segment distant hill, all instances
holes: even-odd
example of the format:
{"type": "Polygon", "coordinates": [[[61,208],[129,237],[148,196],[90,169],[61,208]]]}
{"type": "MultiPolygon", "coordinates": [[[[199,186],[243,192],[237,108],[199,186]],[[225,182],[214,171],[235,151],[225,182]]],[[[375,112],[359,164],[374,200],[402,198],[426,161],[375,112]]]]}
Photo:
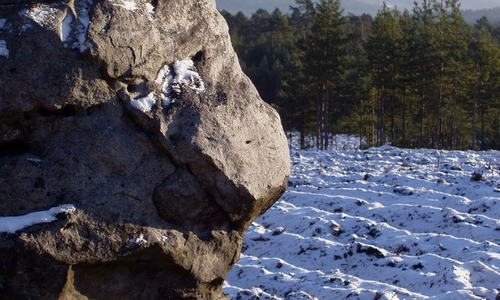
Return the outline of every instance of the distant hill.
{"type": "Polygon", "coordinates": [[[500,23],[500,7],[496,7],[496,8],[485,9],[473,10],[463,10],[463,14],[464,18],[467,22],[471,24],[475,24],[477,20],[485,16],[487,17],[489,21],[493,24],[500,23]]]}
{"type": "MultiPolygon", "coordinates": [[[[219,10],[225,10],[235,15],[239,10],[249,17],[260,8],[272,12],[275,8],[279,8],[281,12],[285,14],[290,12],[290,6],[296,6],[295,0],[255,0],[251,1],[245,0],[216,0],[217,6],[219,10]]],[[[463,15],[467,22],[473,24],[483,16],[488,17],[489,21],[494,24],[500,21],[500,7],[480,9],[475,9],[474,4],[484,7],[490,7],[494,5],[490,0],[462,0],[463,15]]],[[[353,0],[347,1],[345,0],[340,2],[346,13],[350,13],[355,15],[359,15],[366,13],[375,16],[380,9],[382,5],[370,0],[353,0]]],[[[400,10],[409,9],[413,8],[413,1],[403,0],[387,0],[386,3],[392,7],[396,7],[400,10]]],[[[416,1],[420,4],[420,0],[416,1]]]]}
{"type": "MultiPolygon", "coordinates": [[[[240,11],[249,17],[261,7],[271,13],[275,8],[279,8],[281,12],[285,14],[290,12],[290,6],[297,6],[295,0],[255,0],[251,1],[245,0],[216,0],[218,10],[225,10],[233,14],[235,14],[240,11]]],[[[369,3],[365,0],[351,0],[349,1],[342,1],[341,3],[346,13],[351,13],[356,15],[360,15],[364,13],[368,13],[374,16],[381,7],[381,4],[369,3]]]]}

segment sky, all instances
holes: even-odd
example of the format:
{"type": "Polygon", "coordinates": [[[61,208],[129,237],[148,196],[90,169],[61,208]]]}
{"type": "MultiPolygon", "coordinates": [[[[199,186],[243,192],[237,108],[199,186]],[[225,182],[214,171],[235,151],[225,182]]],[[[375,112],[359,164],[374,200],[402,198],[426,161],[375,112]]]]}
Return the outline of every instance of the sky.
{"type": "MultiPolygon", "coordinates": [[[[255,0],[251,1],[245,0],[216,0],[217,6],[219,10],[226,10],[234,14],[240,11],[244,12],[248,17],[259,8],[263,8],[271,12],[276,8],[278,8],[284,13],[288,13],[290,6],[295,6],[295,0],[255,0]]],[[[381,8],[383,1],[373,0],[345,0],[340,2],[345,11],[358,15],[366,12],[375,15],[377,11],[381,8]]],[[[498,0],[462,0],[461,5],[462,9],[481,9],[499,7],[500,3],[498,0]]],[[[386,3],[391,6],[395,6],[401,10],[405,8],[412,8],[414,1],[412,0],[387,0],[386,3]]]]}

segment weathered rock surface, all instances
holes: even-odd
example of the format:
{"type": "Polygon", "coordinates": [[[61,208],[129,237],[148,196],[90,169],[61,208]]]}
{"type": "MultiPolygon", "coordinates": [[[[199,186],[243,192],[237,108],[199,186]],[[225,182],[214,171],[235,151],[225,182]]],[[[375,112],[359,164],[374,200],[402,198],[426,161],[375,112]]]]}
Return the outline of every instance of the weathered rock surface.
{"type": "Polygon", "coordinates": [[[32,225],[17,231],[0,233],[0,299],[223,299],[222,284],[227,272],[239,257],[243,233],[255,217],[266,211],[284,191],[289,173],[288,148],[277,113],[260,99],[253,85],[242,72],[230,43],[226,24],[215,8],[215,0],[192,0],[132,1],[118,0],[32,1],[0,0],[0,216],[18,216],[67,204],[74,205],[74,212],[59,213],[56,221],[32,225]]]}

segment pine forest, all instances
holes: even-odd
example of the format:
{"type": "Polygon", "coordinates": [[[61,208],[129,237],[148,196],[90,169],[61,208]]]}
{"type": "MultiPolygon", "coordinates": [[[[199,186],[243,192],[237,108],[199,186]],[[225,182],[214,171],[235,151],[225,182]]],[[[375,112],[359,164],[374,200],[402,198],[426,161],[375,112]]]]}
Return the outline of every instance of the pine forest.
{"type": "Polygon", "coordinates": [[[337,134],[349,134],[359,136],[364,148],[389,144],[403,148],[428,148],[454,150],[500,150],[500,24],[491,24],[485,16],[470,24],[464,20],[458,0],[424,0],[415,3],[411,10],[400,11],[383,4],[376,16],[366,14],[359,16],[344,13],[339,0],[297,0],[288,13],[284,13],[277,9],[272,12],[260,9],[249,17],[240,12],[234,15],[226,11],[221,12],[228,24],[233,46],[238,55],[243,70],[254,83],[263,99],[279,111],[285,129],[300,132],[302,148],[314,146],[321,150],[335,147],[333,137],[337,134]],[[314,136],[314,145],[308,145],[305,136],[314,136]]]}

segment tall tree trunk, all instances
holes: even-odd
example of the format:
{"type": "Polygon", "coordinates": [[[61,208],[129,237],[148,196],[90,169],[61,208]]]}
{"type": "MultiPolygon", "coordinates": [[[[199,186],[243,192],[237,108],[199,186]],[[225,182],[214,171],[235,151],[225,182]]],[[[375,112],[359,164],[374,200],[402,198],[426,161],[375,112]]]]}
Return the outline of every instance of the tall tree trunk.
{"type": "Polygon", "coordinates": [[[375,139],[376,132],[375,119],[375,109],[376,111],[375,104],[376,106],[375,100],[375,96],[372,92],[371,99],[371,109],[372,107],[371,116],[371,146],[374,146],[376,142],[375,139]]]}
{"type": "Polygon", "coordinates": [[[378,133],[377,138],[378,138],[377,143],[378,146],[383,145],[385,140],[385,134],[384,125],[385,121],[384,118],[385,110],[384,112],[385,100],[385,89],[382,85],[379,99],[378,118],[378,122],[377,129],[378,133]]]}
{"type": "Polygon", "coordinates": [[[359,112],[358,129],[359,143],[360,147],[359,146],[360,150],[362,146],[363,132],[363,112],[364,114],[363,107],[363,101],[361,98],[360,102],[360,106],[359,108],[360,110],[359,112]]]}
{"type": "Polygon", "coordinates": [[[436,133],[435,139],[433,139],[433,143],[432,148],[442,149],[443,145],[441,143],[442,138],[441,138],[443,117],[442,116],[442,110],[444,94],[443,81],[444,63],[445,62],[441,61],[440,71],[439,82],[438,101],[437,110],[437,115],[436,130],[435,135],[436,133]]]}
{"type": "Polygon", "coordinates": [[[452,93],[453,100],[452,121],[453,119],[452,136],[452,150],[456,150],[457,148],[457,138],[458,140],[457,131],[457,125],[458,123],[457,118],[458,92],[458,75],[456,69],[455,71],[453,87],[453,95],[452,93]]]}
{"type": "Polygon", "coordinates": [[[329,88],[330,90],[329,84],[329,80],[328,78],[325,84],[325,89],[324,108],[324,119],[323,117],[324,125],[324,150],[328,149],[329,142],[329,138],[328,136],[329,132],[328,128],[329,122],[329,88]]]}
{"type": "Polygon", "coordinates": [[[395,145],[396,140],[395,123],[395,96],[396,98],[394,91],[391,91],[391,132],[390,131],[391,137],[391,144],[394,145],[395,145]]]}
{"type": "Polygon", "coordinates": [[[420,120],[419,137],[418,146],[419,148],[423,148],[424,142],[424,131],[425,111],[425,91],[424,93],[422,89],[421,95],[420,112],[420,120]]]}
{"type": "Polygon", "coordinates": [[[474,87],[473,109],[472,122],[472,144],[473,150],[478,150],[476,149],[477,141],[477,130],[476,126],[477,126],[476,122],[477,116],[477,111],[478,91],[478,81],[476,81],[474,87]]]}
{"type": "Polygon", "coordinates": [[[405,148],[406,146],[406,142],[405,144],[406,138],[405,140],[406,132],[406,89],[407,88],[403,87],[403,91],[402,108],[402,148],[405,148]]]}
{"type": "Polygon", "coordinates": [[[481,110],[480,108],[481,116],[481,145],[480,149],[482,150],[486,150],[485,135],[485,109],[484,105],[481,105],[481,110]]]}
{"type": "Polygon", "coordinates": [[[494,137],[494,149],[499,150],[500,150],[500,138],[499,131],[500,133],[499,124],[499,119],[498,112],[495,116],[494,126],[495,130],[494,137]]]}
{"type": "Polygon", "coordinates": [[[322,132],[321,128],[322,124],[321,120],[322,118],[321,110],[322,102],[322,94],[319,94],[317,98],[316,105],[316,147],[317,149],[321,149],[322,145],[321,143],[322,139],[321,140],[322,132]]]}
{"type": "Polygon", "coordinates": [[[305,143],[305,114],[304,109],[302,109],[300,115],[300,122],[299,126],[300,130],[300,149],[304,149],[306,148],[305,143]]]}

